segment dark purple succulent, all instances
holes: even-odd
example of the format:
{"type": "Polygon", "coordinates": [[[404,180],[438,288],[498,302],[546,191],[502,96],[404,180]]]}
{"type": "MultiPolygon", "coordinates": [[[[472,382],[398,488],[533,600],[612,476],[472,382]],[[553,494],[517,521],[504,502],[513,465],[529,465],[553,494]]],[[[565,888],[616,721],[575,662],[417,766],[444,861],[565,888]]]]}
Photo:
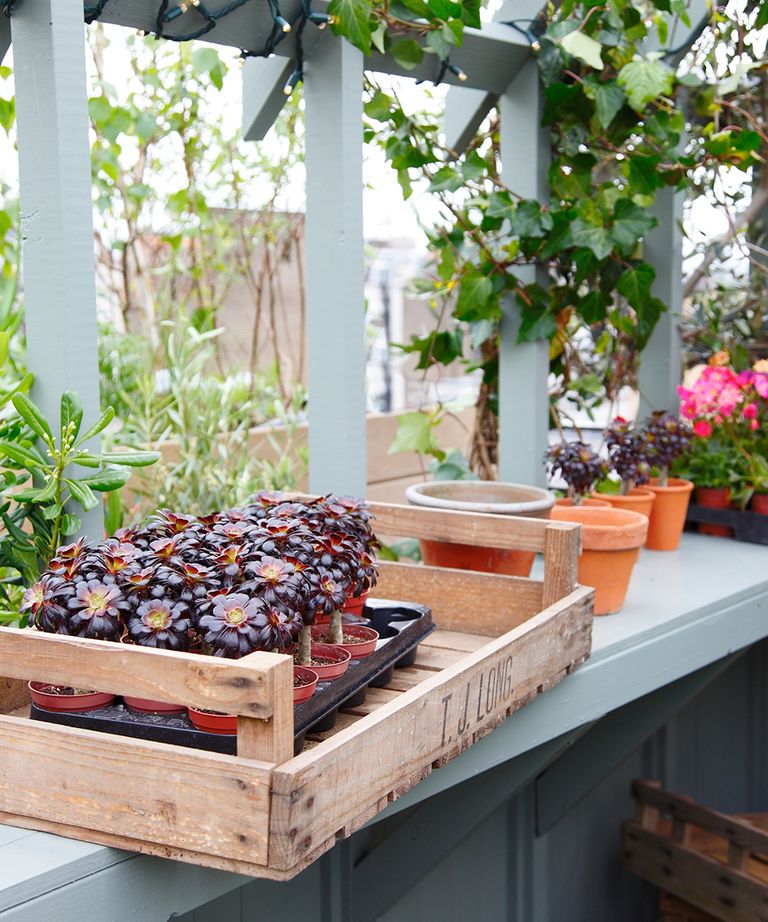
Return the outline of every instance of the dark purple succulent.
{"type": "Polygon", "coordinates": [[[656,411],[644,421],[642,428],[649,448],[649,462],[659,470],[659,483],[665,487],[668,477],[669,469],[674,461],[689,449],[692,436],[691,430],[682,421],[672,414],[664,411],[656,411]]]}
{"type": "Polygon", "coordinates": [[[118,641],[123,631],[121,609],[125,609],[125,602],[117,585],[113,583],[107,583],[94,579],[78,581],[75,585],[74,596],[68,600],[69,615],[67,632],[78,636],[118,641]]]}
{"type": "Polygon", "coordinates": [[[288,652],[295,642],[303,626],[303,621],[300,614],[285,607],[274,603],[266,603],[261,613],[256,616],[256,624],[264,623],[259,627],[260,649],[281,652],[288,652]]]}
{"type": "Polygon", "coordinates": [[[636,485],[647,483],[650,477],[651,467],[648,459],[649,447],[645,432],[634,428],[632,424],[622,417],[616,417],[605,431],[605,438],[610,465],[622,483],[622,493],[626,494],[636,485]]]}
{"type": "Polygon", "coordinates": [[[68,605],[75,592],[74,586],[70,582],[46,572],[40,580],[24,592],[20,609],[28,615],[28,624],[48,633],[67,633],[68,605]]]}
{"type": "Polygon", "coordinates": [[[550,447],[545,457],[553,474],[562,478],[568,486],[568,491],[575,505],[579,504],[583,498],[594,490],[600,480],[604,478],[607,472],[605,462],[588,446],[582,442],[563,442],[550,447]]]}
{"type": "Polygon", "coordinates": [[[129,624],[129,635],[131,640],[138,645],[169,650],[186,651],[189,647],[188,633],[191,626],[188,606],[183,602],[174,603],[159,599],[153,599],[141,603],[129,624]]]}
{"type": "Polygon", "coordinates": [[[263,601],[241,593],[232,593],[215,598],[212,612],[203,616],[200,620],[200,627],[203,634],[203,642],[209,648],[212,655],[229,658],[241,658],[256,650],[261,648],[261,630],[265,625],[265,611],[267,607],[263,601]]]}

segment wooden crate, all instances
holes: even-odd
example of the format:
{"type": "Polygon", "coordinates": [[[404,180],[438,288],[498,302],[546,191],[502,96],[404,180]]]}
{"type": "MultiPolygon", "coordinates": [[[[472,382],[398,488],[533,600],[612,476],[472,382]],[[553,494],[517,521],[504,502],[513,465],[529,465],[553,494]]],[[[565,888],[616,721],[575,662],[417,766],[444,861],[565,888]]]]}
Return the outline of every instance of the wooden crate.
{"type": "Polygon", "coordinates": [[[697,922],[712,919],[730,922],[754,922],[768,919],[768,814],[727,815],[698,804],[691,799],[663,791],[657,781],[635,781],[632,789],[636,804],[636,817],[622,826],[623,860],[626,866],[640,877],[663,888],[669,896],[664,896],[661,905],[669,922],[697,922]]]}
{"type": "Polygon", "coordinates": [[[365,705],[342,712],[334,730],[309,740],[301,754],[293,757],[292,659],[266,652],[231,661],[12,629],[0,630],[0,702],[0,822],[262,877],[287,880],[431,772],[453,758],[585,660],[591,650],[592,590],[575,586],[580,530],[569,523],[372,504],[379,533],[512,547],[544,553],[544,581],[394,563],[385,563],[376,595],[430,604],[439,629],[421,644],[414,666],[397,670],[388,688],[370,690],[365,705]],[[28,720],[23,680],[29,678],[205,707],[238,714],[238,756],[228,756],[28,720]]]}

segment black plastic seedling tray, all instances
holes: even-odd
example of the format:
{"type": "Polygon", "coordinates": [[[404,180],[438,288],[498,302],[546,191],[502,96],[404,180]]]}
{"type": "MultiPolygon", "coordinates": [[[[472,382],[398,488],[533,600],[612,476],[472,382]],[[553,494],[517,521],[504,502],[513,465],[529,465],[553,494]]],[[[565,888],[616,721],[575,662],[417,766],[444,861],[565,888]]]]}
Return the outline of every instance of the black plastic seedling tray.
{"type": "MultiPolygon", "coordinates": [[[[307,733],[326,731],[333,728],[340,708],[362,705],[369,687],[384,687],[390,682],[395,668],[412,665],[420,642],[434,630],[430,608],[412,603],[377,599],[371,599],[365,605],[363,620],[353,622],[371,625],[381,636],[373,655],[361,660],[352,660],[346,673],[334,681],[318,683],[317,690],[309,700],[294,707],[295,751],[300,753],[307,733]]],[[[236,754],[236,735],[207,733],[196,729],[185,713],[152,715],[131,710],[118,699],[112,705],[89,712],[49,712],[32,704],[31,718],[53,723],[229,754],[236,754]]]]}
{"type": "Polygon", "coordinates": [[[725,526],[732,528],[734,539],[745,542],[768,545],[768,515],[735,509],[716,509],[693,504],[689,506],[686,519],[686,527],[696,531],[696,524],[704,524],[725,526]]]}

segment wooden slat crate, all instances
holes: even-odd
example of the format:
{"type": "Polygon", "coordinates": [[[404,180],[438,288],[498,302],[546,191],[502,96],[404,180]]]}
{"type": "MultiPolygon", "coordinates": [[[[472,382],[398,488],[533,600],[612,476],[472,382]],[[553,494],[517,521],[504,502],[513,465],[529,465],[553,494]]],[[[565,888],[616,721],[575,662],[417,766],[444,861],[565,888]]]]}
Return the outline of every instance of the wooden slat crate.
{"type": "Polygon", "coordinates": [[[638,876],[664,889],[670,896],[662,898],[662,908],[670,922],[696,922],[713,919],[729,922],[758,922],[768,920],[768,814],[727,815],[700,805],[689,798],[663,791],[657,781],[634,781],[632,791],[636,804],[636,817],[622,826],[623,863],[638,876]]]}
{"type": "Polygon", "coordinates": [[[568,523],[372,504],[379,533],[512,547],[544,553],[544,581],[396,563],[385,563],[375,595],[430,604],[438,629],[420,645],[414,666],[397,670],[388,688],[370,690],[365,705],[342,712],[333,730],[309,739],[300,755],[293,757],[292,660],[266,652],[231,661],[12,629],[0,630],[0,706],[0,822],[262,877],[287,880],[431,772],[453,758],[587,659],[591,648],[592,590],[575,584],[581,530],[568,523]],[[210,708],[238,714],[238,755],[227,756],[29,720],[24,682],[28,678],[210,708]]]}

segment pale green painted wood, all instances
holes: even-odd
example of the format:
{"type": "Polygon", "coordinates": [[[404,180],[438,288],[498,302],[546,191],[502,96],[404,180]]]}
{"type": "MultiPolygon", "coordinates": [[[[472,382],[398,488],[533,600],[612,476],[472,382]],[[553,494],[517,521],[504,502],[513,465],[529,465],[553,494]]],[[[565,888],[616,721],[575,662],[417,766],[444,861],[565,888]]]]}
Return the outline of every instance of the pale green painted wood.
{"type": "MultiPolygon", "coordinates": [[[[499,352],[499,480],[546,486],[546,475],[543,460],[548,438],[548,397],[549,341],[540,341],[518,344],[517,339],[520,323],[520,310],[512,295],[504,299],[499,352]]],[[[500,100],[500,130],[503,179],[516,195],[541,199],[547,196],[546,177],[550,149],[547,132],[540,127],[542,93],[535,59],[530,58],[500,100]]],[[[524,267],[517,270],[520,281],[527,283],[538,279],[536,267],[524,267]]]]}
{"type": "Polygon", "coordinates": [[[365,336],[362,145],[362,54],[346,42],[328,42],[318,49],[307,66],[307,79],[304,85],[307,188],[306,215],[307,336],[309,444],[309,480],[311,492],[339,492],[365,496],[367,479],[365,415],[365,336]]]}
{"type": "MultiPolygon", "coordinates": [[[[85,59],[85,38],[81,4],[75,0],[36,0],[18,4],[12,17],[18,137],[22,244],[28,364],[35,377],[33,395],[51,421],[58,422],[60,393],[74,389],[82,399],[86,424],[99,418],[99,391],[95,275],[85,59]]],[[[83,532],[95,538],[103,534],[102,505],[83,515],[83,532]]]]}
{"type": "Polygon", "coordinates": [[[666,409],[676,412],[679,405],[676,389],[681,380],[681,345],[679,327],[682,309],[682,232],[681,228],[683,195],[671,189],[662,189],[657,195],[657,200],[652,210],[659,223],[647,236],[644,246],[644,258],[653,265],[656,272],[652,293],[666,303],[667,311],[660,318],[649,342],[640,359],[639,384],[642,414],[658,409],[666,409]]]}
{"type": "Polygon", "coordinates": [[[245,140],[258,141],[263,139],[282,110],[286,100],[284,89],[295,65],[291,59],[275,56],[267,59],[246,59],[243,69],[243,136],[245,140]]]}

